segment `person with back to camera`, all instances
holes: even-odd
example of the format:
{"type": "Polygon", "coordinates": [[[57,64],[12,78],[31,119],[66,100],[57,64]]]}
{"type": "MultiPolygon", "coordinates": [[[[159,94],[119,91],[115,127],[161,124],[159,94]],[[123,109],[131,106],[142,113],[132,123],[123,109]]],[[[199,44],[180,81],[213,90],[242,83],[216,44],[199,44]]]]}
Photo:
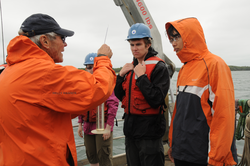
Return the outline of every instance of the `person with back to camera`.
{"type": "MultiPolygon", "coordinates": [[[[106,131],[108,131],[107,133],[101,134],[93,134],[91,131],[96,129],[96,109],[86,112],[82,115],[79,115],[78,118],[79,127],[78,128],[78,136],[83,137],[82,131],[84,131],[84,144],[86,149],[86,153],[90,166],[113,166],[112,157],[113,128],[114,124],[114,120],[118,109],[119,101],[113,92],[110,97],[106,100],[105,105],[104,115],[105,117],[105,122],[104,126],[106,131]],[[84,123],[83,128],[82,127],[82,123],[84,123]]],[[[85,57],[85,61],[84,64],[86,67],[86,71],[92,74],[93,74],[94,60],[94,58],[98,55],[95,53],[90,53],[85,57]]]]}
{"type": "Polygon", "coordinates": [[[63,62],[63,51],[67,44],[65,40],[68,37],[73,36],[74,32],[66,29],[62,29],[56,21],[51,16],[44,14],[33,14],[23,22],[19,31],[19,35],[11,40],[7,49],[8,55],[6,60],[8,65],[0,76],[0,106],[0,165],[13,166],[77,166],[77,156],[72,124],[71,119],[83,113],[96,107],[108,99],[114,89],[116,78],[115,72],[112,69],[112,65],[110,59],[112,56],[112,52],[108,45],[102,45],[98,51],[98,55],[95,59],[94,64],[94,72],[91,74],[83,70],[79,70],[72,66],[63,66],[54,63],[63,62]]]}
{"type": "Polygon", "coordinates": [[[177,95],[169,132],[169,138],[170,148],[168,152],[169,157],[176,166],[225,166],[237,164],[237,154],[234,136],[235,128],[235,102],[233,82],[230,69],[227,65],[220,57],[213,54],[208,50],[205,39],[203,30],[199,22],[196,18],[186,18],[166,23],[165,27],[169,40],[182,63],[184,63],[179,72],[177,82],[177,95]]]}
{"type": "Polygon", "coordinates": [[[123,129],[125,137],[125,146],[127,162],[128,166],[164,166],[164,152],[162,138],[166,129],[166,121],[163,112],[164,112],[163,107],[169,87],[170,81],[168,70],[164,61],[156,56],[158,54],[151,46],[152,37],[151,36],[150,30],[144,23],[136,23],[130,27],[127,39],[130,45],[131,51],[133,55],[133,63],[128,63],[124,65],[117,76],[117,80],[115,88],[115,94],[120,101],[122,101],[122,108],[124,108],[124,127],[123,129]]]}

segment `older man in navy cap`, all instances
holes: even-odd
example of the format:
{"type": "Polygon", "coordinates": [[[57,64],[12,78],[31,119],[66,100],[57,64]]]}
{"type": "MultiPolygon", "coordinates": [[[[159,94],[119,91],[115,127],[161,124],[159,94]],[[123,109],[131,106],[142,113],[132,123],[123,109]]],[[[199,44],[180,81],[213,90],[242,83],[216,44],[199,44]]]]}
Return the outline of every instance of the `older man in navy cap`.
{"type": "Polygon", "coordinates": [[[56,21],[51,17],[45,14],[34,14],[27,18],[21,26],[18,36],[11,40],[8,46],[7,66],[0,76],[0,106],[0,165],[26,165],[39,165],[56,166],[77,165],[77,157],[71,119],[76,116],[94,108],[105,101],[111,94],[114,88],[116,80],[116,76],[110,60],[112,52],[108,45],[102,45],[98,51],[98,55],[94,61],[94,73],[91,74],[83,70],[79,70],[72,66],[63,66],[54,63],[63,62],[63,55],[64,47],[67,46],[64,38],[73,36],[74,32],[66,29],[62,29],[56,21]]]}

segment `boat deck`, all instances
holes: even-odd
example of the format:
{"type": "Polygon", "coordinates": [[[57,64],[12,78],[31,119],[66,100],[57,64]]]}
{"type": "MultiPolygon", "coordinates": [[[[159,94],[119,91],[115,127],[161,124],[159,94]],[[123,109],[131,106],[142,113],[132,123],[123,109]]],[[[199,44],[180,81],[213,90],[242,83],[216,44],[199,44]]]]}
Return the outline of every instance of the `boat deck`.
{"type": "MultiPolygon", "coordinates": [[[[123,153],[121,154],[120,154],[113,156],[113,166],[127,166],[126,155],[127,154],[123,153]]],[[[169,148],[167,144],[165,143],[163,143],[164,152],[165,158],[165,166],[174,166],[174,162],[173,164],[168,157],[167,152],[169,148]]],[[[79,160],[78,162],[78,166],[85,166],[89,164],[89,163],[87,159],[83,159],[85,160],[79,160]]]]}
{"type": "MultiPolygon", "coordinates": [[[[126,158],[125,154],[122,154],[114,156],[113,161],[113,166],[127,166],[126,162],[126,158]]],[[[169,159],[167,155],[165,157],[165,166],[174,166],[174,162],[173,164],[169,159]]],[[[85,160],[78,161],[78,166],[84,166],[89,164],[88,160],[87,159],[83,159],[85,160]]]]}

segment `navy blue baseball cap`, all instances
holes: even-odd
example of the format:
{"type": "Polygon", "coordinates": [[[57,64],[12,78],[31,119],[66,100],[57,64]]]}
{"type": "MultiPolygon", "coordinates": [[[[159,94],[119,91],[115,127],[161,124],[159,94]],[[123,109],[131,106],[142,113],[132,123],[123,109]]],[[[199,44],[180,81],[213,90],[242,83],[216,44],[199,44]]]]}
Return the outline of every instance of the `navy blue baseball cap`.
{"type": "Polygon", "coordinates": [[[24,35],[28,37],[32,37],[33,36],[47,33],[54,32],[59,35],[65,36],[69,37],[74,35],[74,31],[68,30],[61,28],[57,22],[56,23],[55,19],[48,15],[38,13],[40,14],[34,14],[28,17],[22,24],[20,29],[22,29],[25,34],[24,35]]]}

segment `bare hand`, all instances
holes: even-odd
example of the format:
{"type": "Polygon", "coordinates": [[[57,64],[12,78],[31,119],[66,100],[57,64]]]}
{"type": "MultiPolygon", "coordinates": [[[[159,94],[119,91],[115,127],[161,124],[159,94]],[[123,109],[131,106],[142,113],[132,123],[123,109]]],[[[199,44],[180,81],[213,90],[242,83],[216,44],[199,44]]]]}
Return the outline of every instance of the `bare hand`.
{"type": "Polygon", "coordinates": [[[172,148],[170,147],[167,153],[168,153],[168,156],[172,163],[173,162],[174,164],[174,159],[172,155],[172,148]]]}
{"type": "Polygon", "coordinates": [[[98,49],[97,55],[102,54],[106,55],[110,58],[111,58],[113,54],[112,51],[108,45],[104,44],[98,49]]]}
{"type": "Polygon", "coordinates": [[[82,129],[82,125],[83,124],[79,123],[78,130],[78,135],[83,138],[83,134],[82,132],[83,130],[82,129]]]}
{"type": "Polygon", "coordinates": [[[120,71],[119,74],[122,78],[126,73],[127,73],[132,70],[133,70],[134,67],[132,63],[126,63],[120,71]]]}
{"type": "Polygon", "coordinates": [[[144,61],[142,61],[141,65],[139,62],[138,65],[135,66],[134,71],[137,76],[138,77],[139,77],[144,74],[145,74],[146,70],[146,66],[144,61]]]}
{"type": "Polygon", "coordinates": [[[109,132],[103,134],[103,139],[106,140],[110,138],[111,132],[111,126],[107,124],[105,130],[109,132]]]}

